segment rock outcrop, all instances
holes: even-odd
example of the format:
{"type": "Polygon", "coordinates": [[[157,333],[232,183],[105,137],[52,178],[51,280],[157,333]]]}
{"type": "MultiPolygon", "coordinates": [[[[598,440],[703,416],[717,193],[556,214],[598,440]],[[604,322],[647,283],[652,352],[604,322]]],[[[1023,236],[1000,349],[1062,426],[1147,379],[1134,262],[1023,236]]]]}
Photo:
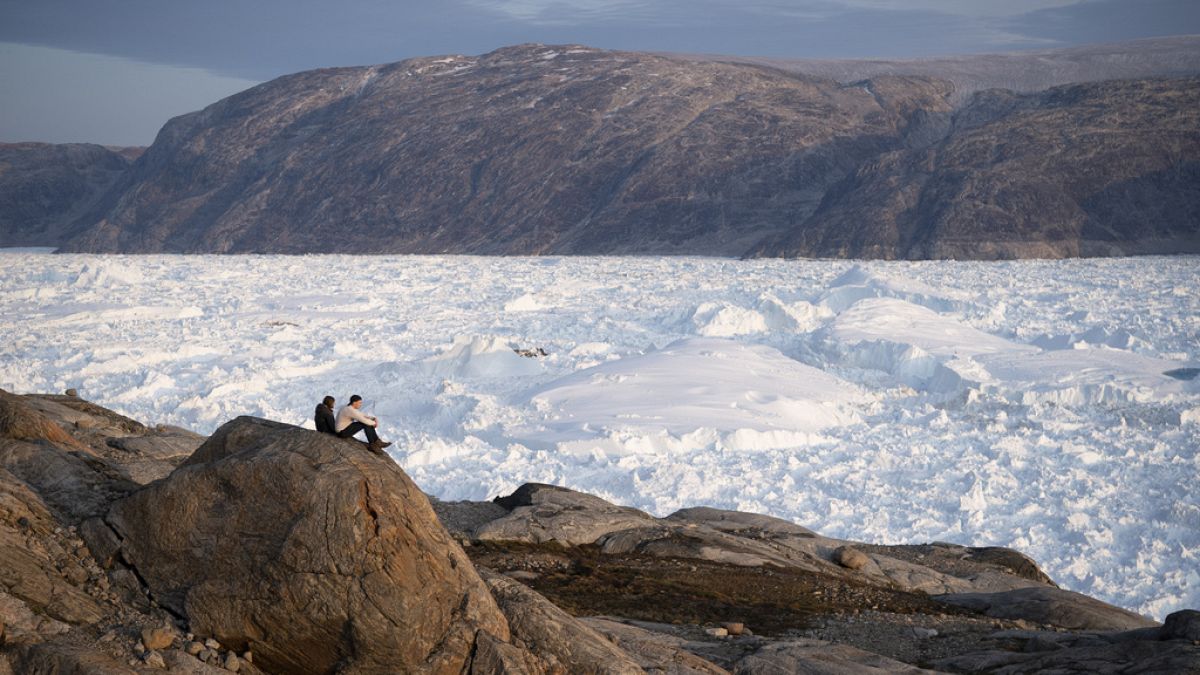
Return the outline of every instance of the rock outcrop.
{"type": "Polygon", "coordinates": [[[584,624],[601,634],[630,655],[644,671],[666,675],[724,675],[727,670],[688,651],[686,641],[678,637],[663,633],[647,630],[627,622],[618,621],[607,617],[593,617],[582,620],[584,624]]]}
{"type": "Polygon", "coordinates": [[[1080,632],[999,631],[991,637],[994,644],[992,648],[969,652],[937,660],[932,665],[937,668],[954,672],[1041,673],[1051,672],[1068,674],[1165,673],[1200,673],[1200,644],[1177,633],[1171,627],[1185,623],[1196,611],[1187,610],[1169,615],[1162,628],[1145,628],[1128,631],[1080,632]],[[1015,644],[1020,645],[1019,650],[1010,647],[1015,644]],[[1009,648],[999,648],[1002,643],[1009,648]]]}
{"type": "Polygon", "coordinates": [[[106,456],[108,438],[153,435],[153,430],[72,396],[19,396],[0,391],[0,672],[37,673],[134,673],[127,663],[137,639],[130,633],[119,637],[113,626],[138,626],[163,623],[169,617],[151,607],[137,588],[137,580],[110,554],[103,567],[92,554],[84,521],[104,512],[111,501],[126,495],[139,487],[121,467],[106,456]]]}
{"type": "Polygon", "coordinates": [[[508,625],[470,562],[438,522],[426,498],[392,460],[366,452],[359,443],[264,420],[240,418],[223,426],[171,475],[114,504],[105,518],[121,539],[121,553],[159,604],[187,619],[193,633],[211,636],[236,651],[251,650],[257,666],[271,672],[332,672],[342,670],[456,673],[469,666],[479,631],[507,642],[508,625]]]}
{"type": "Polygon", "coordinates": [[[1013,550],[944,544],[881,546],[826,538],[802,526],[763,515],[696,507],[660,518],[560,487],[531,483],[494,502],[436,502],[436,511],[396,464],[355,442],[255,418],[237,418],[205,441],[176,428],[151,428],[73,396],[0,394],[0,673],[177,673],[418,672],[490,675],[647,672],[680,675],[803,672],[924,672],[921,668],[973,672],[1200,672],[1200,612],[1176,612],[1163,625],[1056,587],[1028,558],[1013,550]]]}
{"type": "MultiPolygon", "coordinates": [[[[846,554],[848,542],[824,537],[793,523],[769,516],[701,507],[684,509],[660,519],[630,508],[615,505],[600,498],[560,487],[540,484],[523,484],[510,496],[497,498],[494,503],[511,510],[463,535],[480,541],[553,542],[569,545],[594,544],[607,555],[642,554],[666,558],[685,558],[749,566],[769,565],[853,578],[868,583],[931,594],[1003,591],[1052,583],[1042,574],[1019,574],[985,560],[963,560],[965,551],[954,558],[961,564],[934,567],[913,562],[910,556],[890,555],[886,548],[846,554]],[[853,556],[855,566],[846,565],[843,555],[853,556]]],[[[440,505],[445,517],[455,521],[454,510],[478,512],[478,507],[465,502],[458,506],[440,505]]],[[[1010,559],[1029,560],[1010,550],[1010,559]]]]}
{"type": "Polygon", "coordinates": [[[21,481],[22,486],[35,491],[39,501],[49,507],[58,517],[73,525],[86,517],[100,514],[110,501],[135,489],[137,485],[121,476],[119,468],[107,462],[84,443],[67,432],[62,422],[41,412],[37,399],[16,396],[0,389],[0,467],[21,481]]]}
{"type": "Polygon", "coordinates": [[[536,653],[548,672],[589,673],[597,675],[634,675],[644,672],[631,657],[592,628],[578,621],[546,599],[520,583],[505,576],[484,571],[484,578],[509,623],[514,643],[536,653]]]}
{"type": "MultiPolygon", "coordinates": [[[[595,585],[646,597],[659,604],[684,603],[705,596],[735,619],[745,615],[748,626],[770,627],[768,615],[780,609],[747,591],[756,586],[772,589],[771,576],[784,576],[786,588],[813,583],[812,596],[835,598],[836,609],[805,608],[828,617],[813,622],[822,627],[765,640],[746,631],[735,639],[719,627],[703,631],[641,621],[585,620],[636,658],[642,667],[669,672],[707,672],[679,655],[684,652],[735,673],[834,672],[929,672],[914,665],[973,672],[1200,672],[1200,646],[1194,641],[1200,614],[1190,611],[1173,614],[1162,627],[1152,620],[1056,586],[1026,555],[996,547],[974,548],[944,543],[902,546],[868,545],[826,538],[806,528],[768,516],[697,507],[659,519],[558,487],[529,483],[493,503],[512,510],[489,523],[477,519],[488,511],[471,503],[442,503],[439,508],[451,521],[472,522],[476,532],[489,535],[472,554],[583,612],[589,605],[607,612],[613,605],[595,585]],[[567,544],[566,537],[517,537],[512,549],[497,548],[502,531],[520,534],[553,532],[600,533],[593,542],[576,541],[577,554],[553,548],[521,549],[532,543],[567,544]],[[660,560],[663,584],[654,584],[650,558],[660,560]],[[745,606],[730,602],[731,589],[743,589],[745,606]],[[934,604],[923,606],[895,590],[906,590],[934,604]],[[969,593],[939,591],[958,586],[992,590],[969,593]],[[689,575],[698,579],[693,586],[679,581],[689,575]],[[764,567],[762,574],[736,571],[764,567]],[[914,615],[940,617],[914,622],[914,615]],[[456,518],[455,512],[471,513],[473,518],[456,518]],[[682,576],[668,571],[677,567],[685,569],[682,576]]],[[[796,603],[781,594],[780,603],[796,603]]]]}
{"type": "Polygon", "coordinates": [[[846,645],[836,645],[814,640],[793,640],[767,645],[740,661],[732,672],[736,675],[771,675],[787,673],[834,674],[867,673],[909,675],[929,674],[933,672],[846,645]]]}
{"type": "Polygon", "coordinates": [[[0,145],[0,247],[25,246],[58,246],[70,235],[75,233],[74,221],[92,208],[131,164],[131,159],[99,145],[78,144],[12,143],[0,145]]]}
{"type": "Polygon", "coordinates": [[[502,517],[486,522],[473,531],[473,537],[480,540],[519,541],[534,543],[555,542],[567,545],[591,544],[611,532],[654,525],[656,519],[645,513],[631,508],[617,506],[600,498],[557,486],[531,483],[522,485],[511,495],[494,500],[496,504],[508,510],[502,517]]]}
{"type": "Polygon", "coordinates": [[[1115,607],[1080,594],[1057,588],[1032,587],[994,593],[980,593],[950,594],[938,596],[941,601],[971,609],[991,617],[1011,619],[1022,619],[1075,630],[1087,630],[1106,631],[1154,627],[1157,623],[1134,613],[1115,607]]]}

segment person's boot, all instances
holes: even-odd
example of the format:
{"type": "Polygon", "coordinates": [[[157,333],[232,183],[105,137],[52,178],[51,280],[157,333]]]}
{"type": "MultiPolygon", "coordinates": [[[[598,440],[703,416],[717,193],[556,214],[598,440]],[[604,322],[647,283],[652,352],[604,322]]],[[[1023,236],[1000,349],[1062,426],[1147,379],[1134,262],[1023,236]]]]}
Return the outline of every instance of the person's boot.
{"type": "Polygon", "coordinates": [[[378,439],[368,443],[368,450],[377,454],[384,454],[383,449],[393,444],[390,442],[386,442],[378,439]]]}

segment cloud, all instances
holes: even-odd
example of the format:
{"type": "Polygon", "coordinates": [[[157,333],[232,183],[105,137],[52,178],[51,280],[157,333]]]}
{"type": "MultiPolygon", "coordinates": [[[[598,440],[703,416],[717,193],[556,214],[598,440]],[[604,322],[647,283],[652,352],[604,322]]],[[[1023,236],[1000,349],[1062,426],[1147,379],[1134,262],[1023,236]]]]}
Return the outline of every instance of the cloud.
{"type": "Polygon", "coordinates": [[[1058,9],[1095,1],[1095,0],[851,0],[837,0],[841,5],[863,9],[893,11],[926,11],[958,16],[977,17],[1018,17],[1032,12],[1050,9],[1058,9]]]}
{"type": "Polygon", "coordinates": [[[519,21],[538,24],[556,24],[587,23],[601,21],[653,20],[664,17],[659,6],[642,0],[466,0],[467,4],[481,10],[495,12],[519,21]]]}
{"type": "Polygon", "coordinates": [[[792,19],[825,20],[842,13],[860,10],[894,12],[923,12],[953,16],[1007,18],[1049,9],[1059,9],[1097,0],[789,0],[742,0],[736,3],[725,0],[696,0],[689,2],[657,0],[465,0],[469,5],[481,10],[495,12],[515,20],[536,24],[563,24],[602,21],[631,21],[640,20],[679,23],[685,16],[698,22],[715,15],[743,13],[792,19]]]}
{"type": "Polygon", "coordinates": [[[824,20],[854,8],[854,0],[741,0],[736,2],[725,0],[463,0],[469,5],[482,11],[493,12],[511,19],[532,24],[584,24],[598,22],[628,23],[641,21],[664,25],[706,24],[719,21],[730,16],[778,17],[787,20],[824,20]]]}

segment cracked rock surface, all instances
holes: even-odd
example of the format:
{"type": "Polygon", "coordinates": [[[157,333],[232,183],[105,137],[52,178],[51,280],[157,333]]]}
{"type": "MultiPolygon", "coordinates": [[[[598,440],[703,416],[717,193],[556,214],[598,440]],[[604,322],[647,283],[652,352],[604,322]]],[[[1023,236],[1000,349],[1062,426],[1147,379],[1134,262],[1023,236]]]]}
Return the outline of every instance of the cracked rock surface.
{"type": "Polygon", "coordinates": [[[214,636],[223,646],[254,652],[256,665],[269,672],[329,672],[339,668],[404,672],[460,672],[469,661],[478,630],[507,641],[508,625],[472,565],[442,527],[425,497],[393,461],[366,452],[359,444],[260,419],[241,417],[223,426],[172,475],[114,504],[106,519],[121,538],[121,554],[164,607],[188,619],[195,634],[214,636]]]}

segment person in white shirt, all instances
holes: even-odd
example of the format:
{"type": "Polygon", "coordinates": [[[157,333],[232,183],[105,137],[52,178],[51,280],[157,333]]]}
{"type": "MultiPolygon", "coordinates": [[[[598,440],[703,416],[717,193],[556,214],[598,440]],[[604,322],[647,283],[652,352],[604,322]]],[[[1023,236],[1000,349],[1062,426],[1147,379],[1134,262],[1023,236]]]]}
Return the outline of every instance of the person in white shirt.
{"type": "Polygon", "coordinates": [[[378,453],[393,443],[381,441],[376,432],[378,421],[376,417],[367,415],[361,412],[362,397],[358,395],[352,395],[349,400],[349,404],[341,408],[338,412],[336,420],[335,429],[338,436],[344,438],[351,438],[360,431],[364,431],[368,442],[368,450],[378,453]]]}

